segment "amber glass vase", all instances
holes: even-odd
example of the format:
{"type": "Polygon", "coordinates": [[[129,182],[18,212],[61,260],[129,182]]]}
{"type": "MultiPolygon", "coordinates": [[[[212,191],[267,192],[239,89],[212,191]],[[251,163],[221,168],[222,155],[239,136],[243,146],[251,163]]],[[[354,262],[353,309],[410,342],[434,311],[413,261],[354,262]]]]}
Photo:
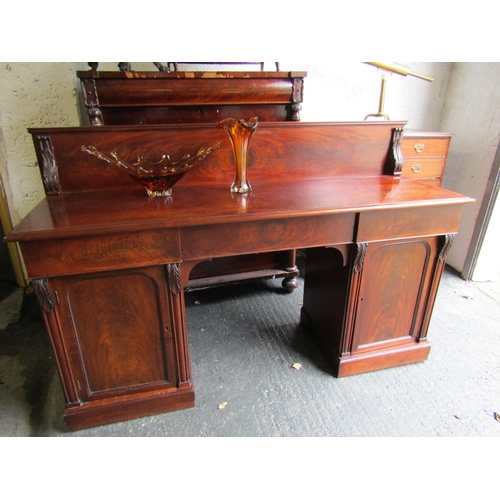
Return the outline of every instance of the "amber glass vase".
{"type": "Polygon", "coordinates": [[[251,137],[257,128],[259,119],[255,117],[246,122],[240,119],[227,118],[219,123],[217,127],[223,127],[229,136],[232,144],[236,167],[236,171],[235,178],[231,186],[231,192],[236,193],[246,193],[252,190],[251,186],[248,180],[247,168],[249,144],[251,137]]]}

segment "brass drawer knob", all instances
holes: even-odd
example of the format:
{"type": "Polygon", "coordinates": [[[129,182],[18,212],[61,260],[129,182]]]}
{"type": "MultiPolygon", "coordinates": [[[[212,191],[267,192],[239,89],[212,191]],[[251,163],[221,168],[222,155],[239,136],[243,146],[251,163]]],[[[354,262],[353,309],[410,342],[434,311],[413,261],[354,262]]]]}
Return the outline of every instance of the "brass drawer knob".
{"type": "Polygon", "coordinates": [[[425,148],[425,144],[421,143],[416,143],[414,147],[414,148],[417,153],[421,153],[425,148]]]}
{"type": "Polygon", "coordinates": [[[416,164],[412,165],[411,169],[414,173],[418,173],[421,169],[421,165],[419,164],[416,164]]]}

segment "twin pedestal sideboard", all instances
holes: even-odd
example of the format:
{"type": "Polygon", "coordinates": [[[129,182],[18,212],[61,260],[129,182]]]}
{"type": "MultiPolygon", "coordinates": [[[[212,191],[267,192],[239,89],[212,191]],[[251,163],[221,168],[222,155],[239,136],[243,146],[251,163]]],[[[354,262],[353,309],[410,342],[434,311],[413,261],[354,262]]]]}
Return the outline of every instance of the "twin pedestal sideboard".
{"type": "Polygon", "coordinates": [[[184,297],[198,265],[217,259],[307,249],[301,325],[316,338],[337,377],[341,377],[426,360],[430,349],[427,332],[446,256],[457,232],[463,205],[474,200],[439,187],[450,136],[405,134],[403,122],[304,123],[283,121],[259,123],[248,150],[248,172],[253,190],[244,194],[229,191],[235,174],[234,151],[225,130],[213,123],[113,126],[31,129],[47,197],[6,237],[6,241],[18,241],[39,302],[53,347],[66,402],[64,418],[69,430],[79,429],[194,406],[194,398],[184,297]],[[151,162],[167,154],[173,159],[214,146],[213,151],[174,185],[170,196],[148,198],[145,189],[131,177],[87,151],[94,150],[131,162],[141,158],[151,162]]]}

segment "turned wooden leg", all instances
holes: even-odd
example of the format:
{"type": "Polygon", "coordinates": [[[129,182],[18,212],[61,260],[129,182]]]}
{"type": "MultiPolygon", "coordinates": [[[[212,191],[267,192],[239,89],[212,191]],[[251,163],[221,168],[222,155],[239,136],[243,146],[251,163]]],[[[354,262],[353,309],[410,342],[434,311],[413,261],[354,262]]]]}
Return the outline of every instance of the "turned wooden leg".
{"type": "MultiPolygon", "coordinates": [[[[292,293],[299,286],[298,281],[295,277],[286,277],[282,282],[282,286],[288,293],[292,293]]],[[[298,270],[296,266],[295,269],[290,269],[290,271],[298,270]]],[[[287,267],[287,271],[289,270],[287,267]]]]}
{"type": "Polygon", "coordinates": [[[285,270],[290,273],[294,273],[292,275],[285,278],[282,282],[282,286],[288,293],[292,293],[299,286],[298,281],[296,277],[299,273],[298,267],[296,265],[296,250],[290,250],[285,252],[285,270]]]}

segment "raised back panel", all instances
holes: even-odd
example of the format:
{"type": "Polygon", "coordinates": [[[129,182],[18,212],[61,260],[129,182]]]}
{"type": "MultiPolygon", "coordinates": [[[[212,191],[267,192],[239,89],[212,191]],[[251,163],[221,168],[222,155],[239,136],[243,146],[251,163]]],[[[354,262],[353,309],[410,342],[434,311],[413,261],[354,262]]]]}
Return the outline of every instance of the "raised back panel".
{"type": "MultiPolygon", "coordinates": [[[[154,126],[84,127],[53,129],[31,129],[46,191],[51,194],[87,191],[142,189],[135,181],[115,167],[83,151],[81,146],[92,146],[107,155],[115,151],[123,161],[134,162],[140,155],[151,161],[157,161],[165,154],[169,154],[174,161],[186,154],[195,154],[201,148],[208,148],[220,143],[220,147],[195,167],[180,181],[184,186],[204,184],[231,184],[235,172],[233,149],[225,130],[213,124],[192,124],[188,125],[158,125],[154,126]]],[[[384,174],[391,150],[393,130],[405,124],[397,122],[307,123],[299,122],[267,123],[260,123],[250,142],[248,166],[250,180],[269,181],[316,179],[344,176],[379,176],[384,174]]]]}

